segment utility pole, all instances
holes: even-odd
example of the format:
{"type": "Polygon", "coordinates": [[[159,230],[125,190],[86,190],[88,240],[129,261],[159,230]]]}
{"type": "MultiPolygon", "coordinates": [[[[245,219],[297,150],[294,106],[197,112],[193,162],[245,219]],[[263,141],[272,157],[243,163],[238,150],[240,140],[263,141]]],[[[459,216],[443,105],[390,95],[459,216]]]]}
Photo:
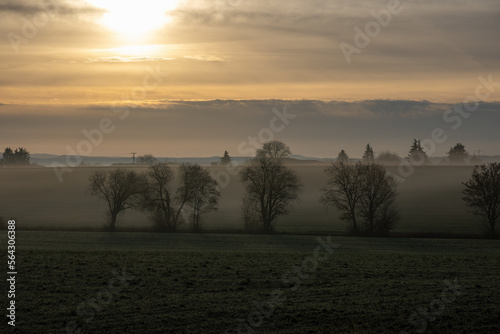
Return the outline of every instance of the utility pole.
{"type": "Polygon", "coordinates": [[[134,155],[133,156],[133,164],[135,164],[135,157],[136,153],[134,152],[130,154],[134,155]]]}
{"type": "Polygon", "coordinates": [[[478,150],[474,151],[477,152],[477,157],[478,157],[482,154],[480,153],[485,151],[484,150],[478,150]]]}

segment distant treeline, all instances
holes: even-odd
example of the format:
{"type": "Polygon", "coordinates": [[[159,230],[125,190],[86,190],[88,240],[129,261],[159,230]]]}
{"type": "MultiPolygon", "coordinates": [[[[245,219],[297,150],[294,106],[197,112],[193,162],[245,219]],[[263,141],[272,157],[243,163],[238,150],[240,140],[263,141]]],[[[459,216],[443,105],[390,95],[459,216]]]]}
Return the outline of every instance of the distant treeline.
{"type": "Polygon", "coordinates": [[[21,166],[30,165],[30,153],[26,149],[21,147],[17,149],[13,150],[9,147],[7,147],[2,154],[2,158],[0,160],[0,166],[21,166]]]}

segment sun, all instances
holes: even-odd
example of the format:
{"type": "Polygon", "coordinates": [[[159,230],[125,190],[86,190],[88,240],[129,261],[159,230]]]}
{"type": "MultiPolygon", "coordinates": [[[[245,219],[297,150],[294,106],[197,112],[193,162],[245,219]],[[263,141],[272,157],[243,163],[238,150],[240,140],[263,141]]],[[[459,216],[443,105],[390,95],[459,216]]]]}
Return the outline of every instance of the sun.
{"type": "Polygon", "coordinates": [[[168,12],[176,8],[180,0],[132,0],[87,0],[94,6],[105,9],[107,11],[101,18],[100,23],[124,37],[132,39],[145,36],[146,34],[159,28],[169,22],[168,12]]]}

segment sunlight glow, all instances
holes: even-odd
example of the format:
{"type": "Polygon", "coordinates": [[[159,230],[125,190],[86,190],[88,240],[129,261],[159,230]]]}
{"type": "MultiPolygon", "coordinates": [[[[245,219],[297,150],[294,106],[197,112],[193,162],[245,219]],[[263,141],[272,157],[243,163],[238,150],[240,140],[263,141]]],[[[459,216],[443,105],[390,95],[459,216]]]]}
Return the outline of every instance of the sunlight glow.
{"type": "Polygon", "coordinates": [[[126,46],[110,49],[100,50],[103,52],[110,53],[114,55],[125,56],[152,56],[161,55],[169,49],[163,45],[128,45],[126,46]]]}
{"type": "Polygon", "coordinates": [[[112,0],[87,0],[93,5],[107,10],[108,12],[102,16],[100,22],[105,26],[121,35],[123,37],[130,39],[137,39],[169,22],[168,12],[176,8],[178,4],[179,0],[146,0],[134,1],[112,0]]]}

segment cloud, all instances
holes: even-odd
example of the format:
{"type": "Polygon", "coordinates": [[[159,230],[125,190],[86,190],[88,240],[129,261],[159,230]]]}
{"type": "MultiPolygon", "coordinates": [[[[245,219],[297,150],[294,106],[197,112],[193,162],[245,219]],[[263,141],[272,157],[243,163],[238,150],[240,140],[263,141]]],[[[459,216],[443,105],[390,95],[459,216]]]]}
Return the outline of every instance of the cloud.
{"type": "MultiPolygon", "coordinates": [[[[238,38],[253,51],[265,50],[268,54],[292,50],[297,51],[294,56],[313,56],[330,53],[330,64],[345,65],[345,60],[338,46],[341,41],[354,45],[355,26],[363,30],[368,22],[375,20],[371,13],[387,10],[387,0],[371,1],[360,0],[354,1],[335,0],[331,1],[322,0],[277,2],[255,0],[257,1],[241,1],[236,5],[211,6],[205,1],[191,1],[173,13],[179,19],[180,24],[193,25],[203,25],[208,29],[200,29],[200,35],[205,35],[205,39],[212,41],[238,38]],[[309,48],[309,54],[298,53],[309,48]],[[218,30],[216,34],[212,29],[218,30]]],[[[431,73],[433,70],[448,71],[473,67],[477,70],[479,65],[495,61],[500,55],[498,43],[491,43],[499,38],[494,34],[500,29],[500,6],[493,0],[478,0],[443,1],[423,0],[416,2],[405,2],[401,4],[402,12],[392,16],[389,26],[381,28],[381,33],[375,37],[367,48],[362,50],[362,56],[353,55],[360,60],[349,66],[351,70],[366,70],[362,66],[368,63],[374,69],[386,70],[392,66],[399,72],[402,67],[420,70],[418,66],[431,73]]],[[[322,62],[323,67],[329,65],[322,62]]]]}
{"type": "Polygon", "coordinates": [[[125,63],[144,62],[148,62],[167,61],[175,59],[173,58],[161,57],[143,56],[139,57],[135,56],[112,56],[110,57],[102,57],[90,58],[84,61],[86,63],[125,63]]]}
{"type": "Polygon", "coordinates": [[[481,103],[479,109],[464,120],[458,129],[453,129],[455,122],[446,122],[443,118],[443,112],[453,106],[423,101],[399,100],[376,100],[352,102],[307,100],[214,100],[198,101],[158,100],[132,106],[128,117],[121,121],[120,114],[113,111],[110,104],[80,106],[76,105],[7,105],[2,108],[0,131],[5,145],[30,147],[30,151],[64,154],[66,145],[73,147],[84,138],[82,131],[97,128],[101,119],[108,117],[116,128],[112,136],[106,135],[102,144],[93,151],[93,155],[118,155],[133,152],[150,153],[159,156],[211,156],[227,150],[234,156],[245,155],[239,152],[239,147],[249,148],[253,137],[259,141],[268,139],[271,121],[286,108],[288,114],[294,116],[284,128],[278,120],[272,125],[281,129],[272,136],[286,142],[296,154],[330,157],[336,156],[341,149],[345,149],[351,157],[360,157],[366,144],[370,143],[376,151],[391,150],[406,155],[414,137],[423,140],[430,137],[434,129],[443,128],[448,140],[437,147],[435,155],[445,154],[452,145],[462,141],[469,151],[480,148],[490,154],[499,154],[498,145],[500,138],[497,127],[500,122],[500,102],[481,103]],[[121,152],[126,146],[127,152],[121,152]]]}
{"type": "MultiPolygon", "coordinates": [[[[156,112],[160,111],[168,113],[218,113],[227,115],[238,114],[266,115],[278,106],[284,106],[306,117],[318,117],[356,119],[376,119],[380,120],[391,119],[431,119],[437,116],[441,117],[444,112],[453,108],[455,104],[441,103],[435,103],[427,101],[401,100],[390,100],[386,99],[349,102],[343,101],[297,100],[270,99],[266,100],[247,100],[218,99],[214,100],[161,100],[139,101],[134,104],[134,108],[138,108],[144,111],[156,112]]],[[[480,102],[480,109],[484,112],[500,112],[500,102],[480,102]]],[[[90,105],[89,109],[98,108],[106,109],[108,107],[90,105]]]]}
{"type": "Polygon", "coordinates": [[[23,0],[20,1],[16,0],[7,0],[0,4],[0,14],[4,13],[24,16],[27,15],[33,15],[41,13],[64,16],[73,15],[100,15],[106,13],[105,9],[94,7],[87,4],[83,4],[74,2],[69,2],[61,3],[55,0],[43,2],[45,4],[40,4],[36,2],[23,0]]]}
{"type": "Polygon", "coordinates": [[[223,62],[227,60],[224,58],[212,55],[196,55],[194,56],[184,56],[184,58],[189,59],[201,61],[212,62],[223,62]]]}

